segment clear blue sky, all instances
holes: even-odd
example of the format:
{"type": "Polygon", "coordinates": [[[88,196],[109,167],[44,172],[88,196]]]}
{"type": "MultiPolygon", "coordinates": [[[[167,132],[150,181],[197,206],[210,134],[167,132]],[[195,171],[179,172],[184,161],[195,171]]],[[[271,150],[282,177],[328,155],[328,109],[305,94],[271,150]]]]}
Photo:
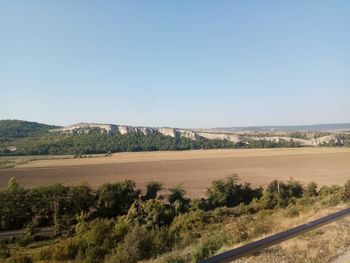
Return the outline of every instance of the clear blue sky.
{"type": "Polygon", "coordinates": [[[79,122],[95,122],[153,126],[202,127],[301,124],[350,122],[350,1],[245,1],[191,1],[187,0],[165,1],[32,1],[0,0],[0,119],[21,119],[63,125],[79,122]]]}

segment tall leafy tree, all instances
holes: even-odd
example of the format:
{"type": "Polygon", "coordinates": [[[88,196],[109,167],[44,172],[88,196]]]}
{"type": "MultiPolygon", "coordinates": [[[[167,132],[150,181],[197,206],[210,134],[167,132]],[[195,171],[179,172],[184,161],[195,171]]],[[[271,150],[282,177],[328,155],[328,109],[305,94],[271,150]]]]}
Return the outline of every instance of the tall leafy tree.
{"type": "Polygon", "coordinates": [[[134,181],[128,180],[124,180],[126,181],[110,184],[112,183],[108,183],[103,185],[98,189],[96,196],[96,206],[98,215],[104,217],[114,217],[122,214],[126,214],[133,202],[137,199],[139,195],[139,191],[135,189],[136,186],[134,181]]]}

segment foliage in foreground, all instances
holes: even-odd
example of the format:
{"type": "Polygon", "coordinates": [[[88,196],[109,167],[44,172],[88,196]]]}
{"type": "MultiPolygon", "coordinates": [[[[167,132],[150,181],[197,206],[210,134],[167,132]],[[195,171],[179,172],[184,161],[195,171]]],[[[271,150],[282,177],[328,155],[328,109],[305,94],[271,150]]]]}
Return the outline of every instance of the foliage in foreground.
{"type": "Polygon", "coordinates": [[[203,199],[190,200],[181,186],[171,188],[166,195],[159,195],[162,185],[157,182],[151,182],[147,187],[146,193],[142,194],[133,181],[128,180],[117,183],[103,185],[96,191],[91,190],[89,186],[85,185],[70,187],[59,185],[35,188],[30,190],[21,188],[12,177],[6,191],[0,194],[1,202],[0,212],[1,226],[3,230],[25,227],[26,234],[24,238],[16,243],[0,243],[0,258],[7,262],[111,262],[136,262],[144,260],[153,260],[157,262],[196,262],[216,253],[223,247],[251,240],[272,231],[277,223],[273,221],[273,214],[281,213],[288,218],[296,218],[303,210],[309,210],[315,203],[325,206],[334,206],[350,199],[350,180],[343,187],[337,186],[318,188],[314,182],[304,186],[293,180],[287,182],[273,181],[265,189],[252,187],[248,184],[239,184],[237,176],[233,175],[223,180],[214,181],[203,199]],[[55,236],[39,249],[30,250],[31,244],[36,244],[38,228],[43,226],[54,226],[55,236]],[[19,253],[19,247],[27,253],[19,253]]]}

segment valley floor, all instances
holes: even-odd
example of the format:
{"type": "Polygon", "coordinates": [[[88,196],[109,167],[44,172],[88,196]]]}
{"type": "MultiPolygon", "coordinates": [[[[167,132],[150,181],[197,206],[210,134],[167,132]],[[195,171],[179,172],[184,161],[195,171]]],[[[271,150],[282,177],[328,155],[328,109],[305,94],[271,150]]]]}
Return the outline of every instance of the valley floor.
{"type": "Polygon", "coordinates": [[[0,169],[0,189],[4,189],[10,177],[14,176],[19,183],[26,187],[31,187],[56,183],[71,184],[78,184],[86,182],[95,188],[106,182],[114,182],[126,179],[131,179],[135,181],[138,187],[142,188],[150,181],[161,181],[166,188],[182,183],[190,197],[203,197],[206,190],[213,180],[220,179],[236,172],[242,181],[250,182],[254,185],[265,185],[275,179],[287,180],[291,178],[307,183],[313,180],[320,185],[344,184],[350,174],[350,148],[304,148],[280,149],[253,149],[211,150],[164,152],[117,153],[110,156],[95,156],[91,158],[80,158],[37,160],[23,163],[13,168],[0,169]]]}

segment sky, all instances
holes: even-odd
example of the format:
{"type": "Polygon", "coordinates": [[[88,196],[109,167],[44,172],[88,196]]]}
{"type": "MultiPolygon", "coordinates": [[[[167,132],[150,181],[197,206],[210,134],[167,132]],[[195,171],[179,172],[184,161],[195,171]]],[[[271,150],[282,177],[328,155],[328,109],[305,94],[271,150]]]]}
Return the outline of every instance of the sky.
{"type": "Polygon", "coordinates": [[[134,125],[194,128],[270,125],[291,125],[350,122],[350,1],[311,1],[254,1],[250,0],[234,1],[194,1],[187,0],[165,1],[92,1],[86,0],[34,1],[0,0],[0,119],[19,119],[59,125],[67,125],[79,122],[90,122],[134,125]]]}

